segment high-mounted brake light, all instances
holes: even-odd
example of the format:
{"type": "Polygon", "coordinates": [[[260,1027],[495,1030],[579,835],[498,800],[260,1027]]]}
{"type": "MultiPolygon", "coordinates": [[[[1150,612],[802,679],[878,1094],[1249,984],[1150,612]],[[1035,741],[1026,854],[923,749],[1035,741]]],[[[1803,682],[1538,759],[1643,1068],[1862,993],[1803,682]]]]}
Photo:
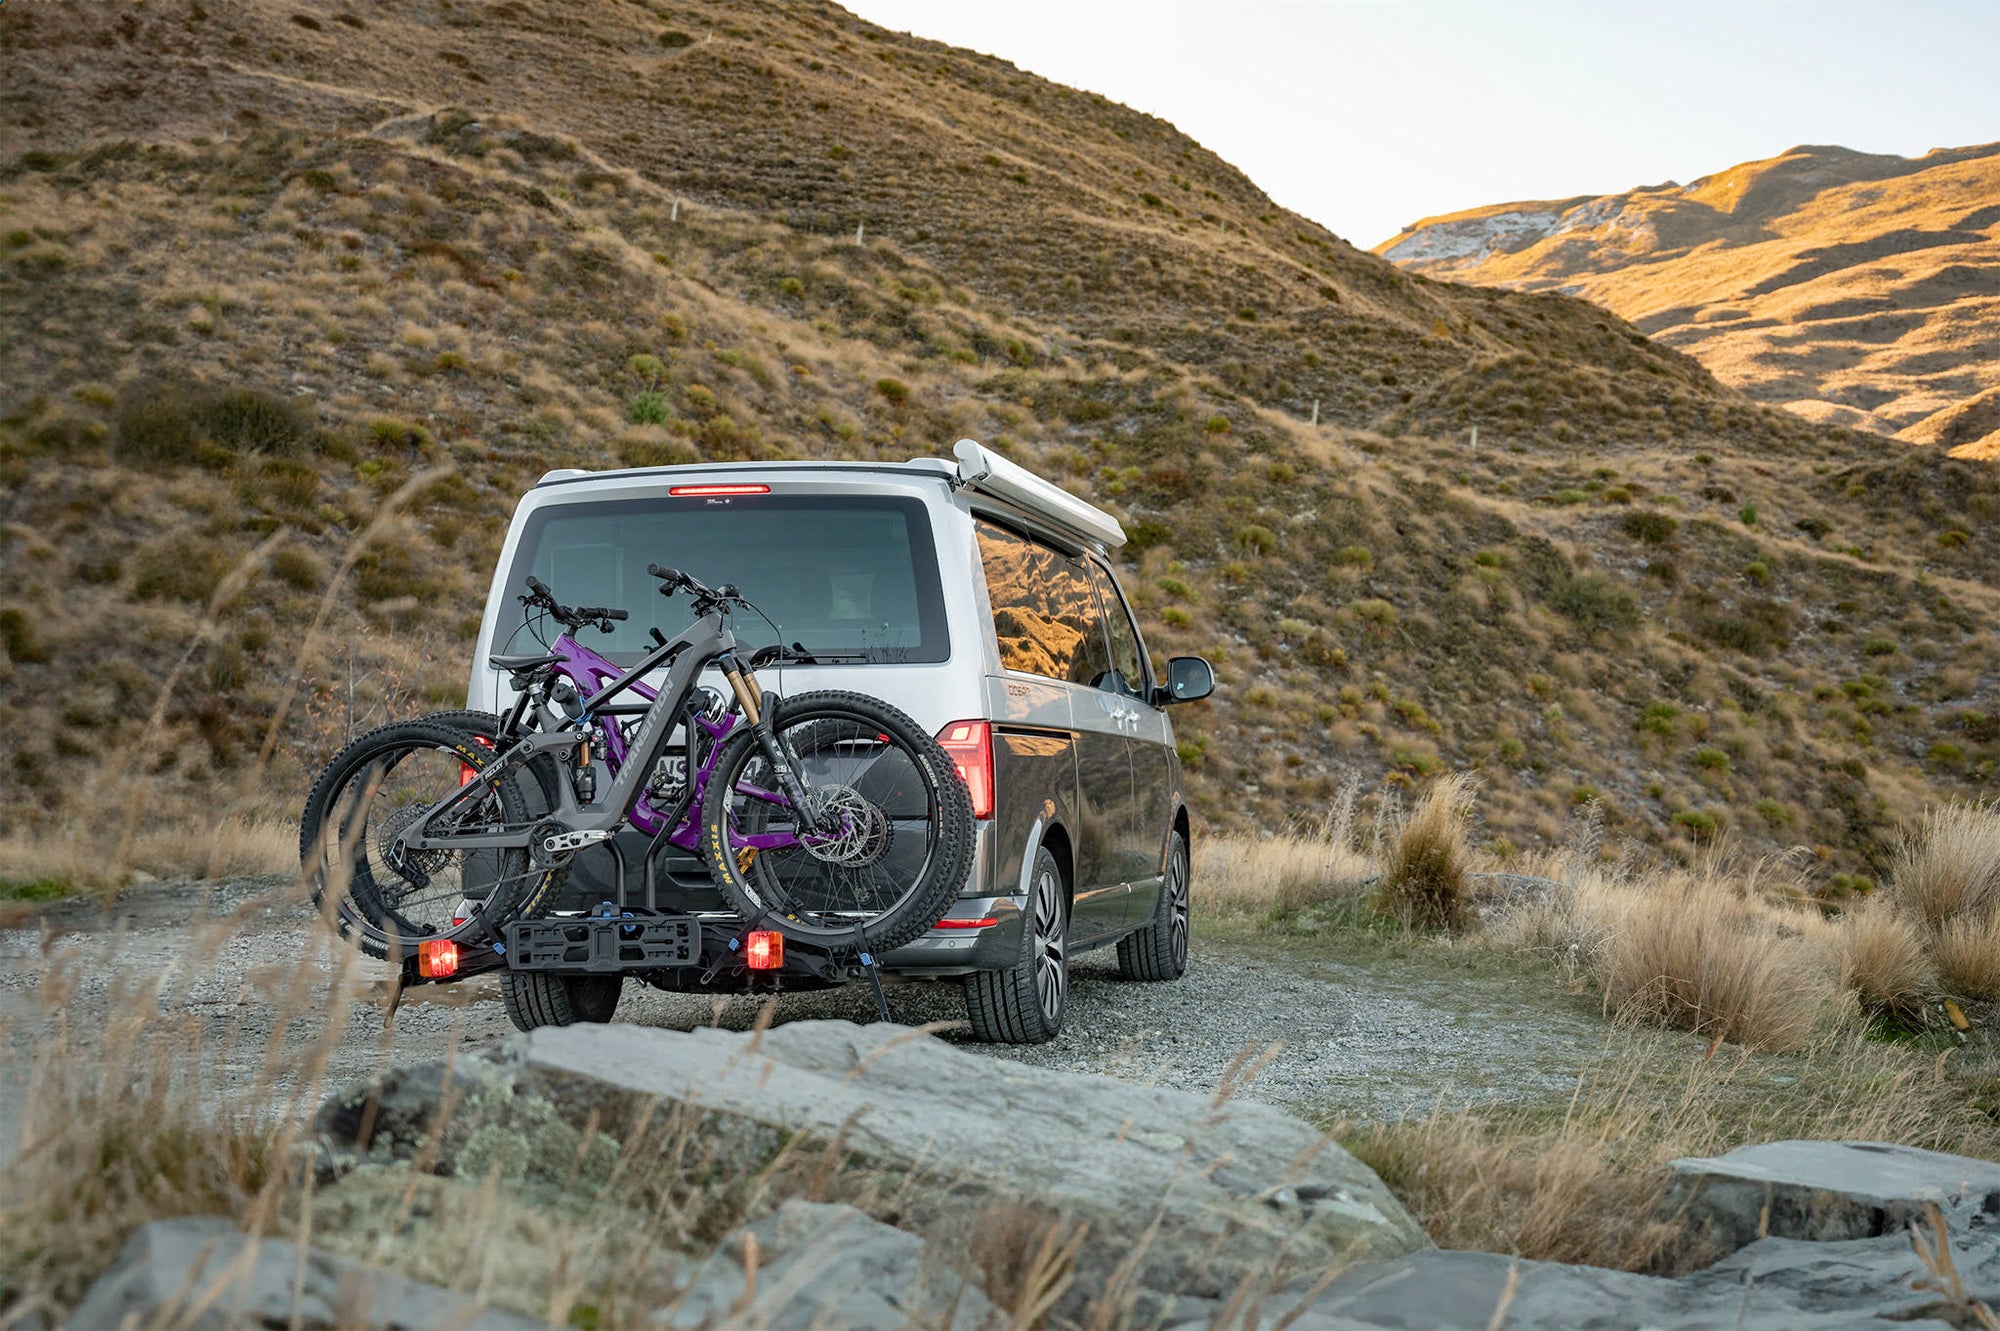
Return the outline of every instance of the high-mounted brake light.
{"type": "Polygon", "coordinates": [[[745,937],[745,957],[748,968],[752,970],[775,970],[783,966],[783,935],[775,931],[765,930],[754,930],[745,937]]]}
{"type": "Polygon", "coordinates": [[[707,484],[674,486],[669,489],[670,496],[681,497],[751,495],[770,493],[770,486],[763,484],[707,484]]]}
{"type": "Polygon", "coordinates": [[[969,792],[975,818],[985,820],[993,817],[995,804],[995,787],[990,724],[982,719],[950,722],[937,734],[938,743],[952,759],[969,792]]]}
{"type": "Polygon", "coordinates": [[[456,973],[460,960],[458,947],[454,941],[446,939],[425,940],[418,949],[417,966],[420,976],[433,979],[448,978],[456,973]]]}

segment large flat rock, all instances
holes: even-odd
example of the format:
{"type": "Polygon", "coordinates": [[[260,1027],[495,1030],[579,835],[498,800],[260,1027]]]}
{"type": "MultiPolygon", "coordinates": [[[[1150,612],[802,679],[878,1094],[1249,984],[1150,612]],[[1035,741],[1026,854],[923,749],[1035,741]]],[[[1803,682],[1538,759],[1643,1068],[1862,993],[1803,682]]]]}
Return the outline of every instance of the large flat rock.
{"type": "Polygon", "coordinates": [[[2000,1212],[2000,1164],[1888,1143],[1791,1140],[1746,1146],[1715,1158],[1684,1158],[1671,1163],[1675,1178],[1667,1203],[1693,1230],[1723,1250],[1734,1250],[1766,1236],[1824,1241],[1863,1238],[1902,1231],[1935,1206],[1956,1222],[1978,1212],[2000,1212]]]}
{"type": "MultiPolygon", "coordinates": [[[[715,1121],[840,1142],[856,1162],[900,1175],[906,1225],[921,1232],[938,1220],[963,1222],[993,1204],[1031,1207],[1053,1220],[1090,1226],[1073,1289],[1099,1289],[1128,1261],[1133,1285],[1157,1295],[1219,1296],[1247,1281],[1273,1280],[1367,1257],[1391,1256],[1430,1246],[1419,1227],[1373,1173],[1311,1126],[1277,1109],[1089,1075],[1041,1069],[970,1053],[905,1027],[827,1021],[793,1023],[764,1032],[678,1031],[617,1025],[542,1029],[459,1067],[461,1078],[504,1082],[510,1103],[541,1102],[555,1118],[617,1134],[654,1104],[694,1106],[715,1121]]],[[[336,1143],[365,1122],[395,1144],[424,1141],[442,1079],[436,1066],[399,1070],[375,1086],[330,1100],[319,1121],[336,1143]]]]}

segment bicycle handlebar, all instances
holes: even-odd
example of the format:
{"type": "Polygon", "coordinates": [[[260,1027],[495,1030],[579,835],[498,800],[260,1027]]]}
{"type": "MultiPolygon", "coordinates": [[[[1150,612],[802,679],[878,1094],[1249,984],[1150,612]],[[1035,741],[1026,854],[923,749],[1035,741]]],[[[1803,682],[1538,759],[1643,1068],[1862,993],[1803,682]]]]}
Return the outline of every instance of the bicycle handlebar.
{"type": "Polygon", "coordinates": [[[567,628],[573,630],[595,622],[602,631],[609,632],[609,622],[629,620],[629,613],[622,609],[607,607],[567,607],[557,601],[549,587],[531,574],[525,581],[531,594],[520,598],[523,604],[542,608],[567,628]]]}

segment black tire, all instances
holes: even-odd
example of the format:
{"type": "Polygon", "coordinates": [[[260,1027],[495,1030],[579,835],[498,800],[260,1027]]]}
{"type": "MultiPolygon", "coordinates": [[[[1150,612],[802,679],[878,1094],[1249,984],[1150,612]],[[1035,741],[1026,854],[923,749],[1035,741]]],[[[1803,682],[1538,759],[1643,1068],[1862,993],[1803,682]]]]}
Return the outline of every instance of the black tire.
{"type": "Polygon", "coordinates": [[[1121,976],[1130,980],[1155,982],[1178,980],[1186,971],[1189,946],[1189,891],[1190,879],[1188,847],[1179,832],[1175,832],[1169,848],[1166,877],[1154,914],[1140,929],[1118,941],[1117,958],[1121,976]]]}
{"type": "MultiPolygon", "coordinates": [[[[369,956],[398,959],[414,942],[437,938],[475,940],[487,935],[514,912],[530,909],[560,884],[561,870],[532,873],[526,850],[438,853],[428,862],[403,871],[389,840],[393,823],[449,793],[464,767],[480,773],[493,765],[495,755],[466,729],[424,722],[402,722],[379,728],[351,742],[324,768],[308,797],[299,829],[301,864],[316,906],[369,956]],[[394,789],[388,784],[400,769],[402,778],[394,789]]],[[[520,826],[531,816],[518,782],[511,775],[493,783],[493,793],[476,815],[489,821],[520,826]]]]}
{"type": "Polygon", "coordinates": [[[508,971],[502,977],[502,998],[508,1017],[518,1029],[524,1032],[547,1026],[566,1026],[579,1023],[610,1023],[621,996],[624,979],[622,975],[565,975],[553,973],[508,971]]]}
{"type": "Polygon", "coordinates": [[[1027,1044],[1048,1042],[1060,1032],[1067,1008],[1069,896],[1059,864],[1044,846],[1035,855],[1023,924],[1021,949],[1013,965],[1003,970],[975,972],[964,981],[966,1009],[974,1038],[985,1043],[1027,1044]]]}
{"type": "Polygon", "coordinates": [[[865,927],[868,949],[881,954],[921,936],[946,913],[969,874],[975,827],[968,792],[948,754],[913,719],[882,700],[844,691],[821,691],[781,700],[771,720],[802,781],[830,804],[839,799],[847,840],[825,849],[804,844],[745,853],[733,836],[791,831],[789,809],[742,794],[738,787],[777,790],[755,732],[746,727],[726,740],[706,789],[703,812],[703,846],[711,875],[733,910],[796,941],[822,946],[858,945],[857,923],[865,927]]]}

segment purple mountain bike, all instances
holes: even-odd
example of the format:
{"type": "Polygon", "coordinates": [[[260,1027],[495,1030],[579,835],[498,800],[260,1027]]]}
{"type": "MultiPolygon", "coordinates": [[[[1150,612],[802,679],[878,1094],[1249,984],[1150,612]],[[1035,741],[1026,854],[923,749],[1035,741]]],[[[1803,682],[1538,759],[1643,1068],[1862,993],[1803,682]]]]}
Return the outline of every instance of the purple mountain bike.
{"type": "Polygon", "coordinates": [[[662,594],[692,597],[694,623],[623,669],[578,643],[575,634],[628,618],[621,608],[565,606],[536,578],[521,599],[532,621],[560,623],[564,631],[540,653],[491,657],[512,678],[517,701],[504,719],[459,712],[388,725],[355,739],[320,773],[301,822],[301,858],[316,904],[370,956],[403,958],[431,939],[481,944],[497,941],[508,921],[541,917],[559,901],[571,857],[629,827],[649,836],[646,905],[651,907],[653,854],[668,844],[701,856],[722,895],[750,929],[770,929],[818,949],[889,950],[924,933],[946,912],[970,869],[975,826],[969,796],[949,756],[911,717],[884,701],[849,691],[818,691],[784,699],[762,689],[755,672],[778,648],[744,659],[729,620],[746,602],[730,584],[710,589],[682,571],[651,565],[662,594]],[[699,683],[710,666],[719,669],[729,694],[699,683]]]}

